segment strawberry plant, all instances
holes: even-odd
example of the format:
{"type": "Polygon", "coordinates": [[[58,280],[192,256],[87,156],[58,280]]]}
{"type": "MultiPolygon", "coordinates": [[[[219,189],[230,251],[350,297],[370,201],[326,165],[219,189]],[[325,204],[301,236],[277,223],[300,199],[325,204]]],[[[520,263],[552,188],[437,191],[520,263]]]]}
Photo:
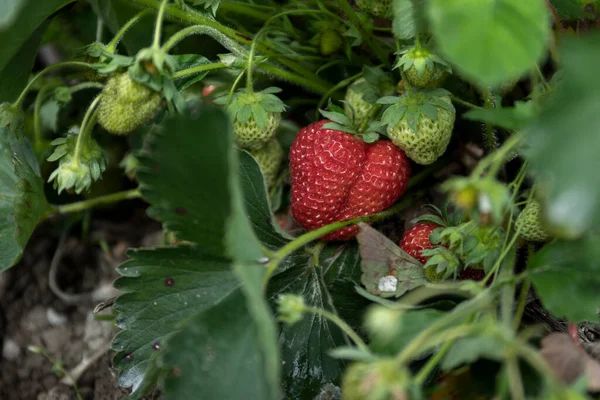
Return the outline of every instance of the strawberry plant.
{"type": "Polygon", "coordinates": [[[240,1],[236,0],[22,0],[0,4],[0,45],[4,55],[0,64],[0,270],[21,268],[36,227],[49,225],[66,236],[65,225],[81,225],[81,236],[87,235],[92,209],[103,207],[104,214],[137,206],[161,225],[162,245],[130,249],[113,285],[119,295],[108,304],[117,332],[111,342],[111,367],[130,399],[139,399],[155,387],[167,399],[523,399],[594,399],[600,391],[600,362],[596,351],[600,319],[600,184],[596,159],[600,146],[600,86],[595,67],[600,64],[599,3],[580,0],[355,0],[240,1]],[[102,183],[118,188],[107,194],[97,187],[102,183]],[[50,48],[60,61],[43,57],[50,48]]]}

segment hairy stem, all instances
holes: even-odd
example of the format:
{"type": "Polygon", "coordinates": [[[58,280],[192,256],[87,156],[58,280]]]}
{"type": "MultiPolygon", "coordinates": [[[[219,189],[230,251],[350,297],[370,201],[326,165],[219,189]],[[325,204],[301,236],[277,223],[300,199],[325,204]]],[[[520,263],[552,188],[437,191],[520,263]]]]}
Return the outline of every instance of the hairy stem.
{"type": "Polygon", "coordinates": [[[174,79],[177,79],[198,74],[204,72],[228,67],[224,63],[218,62],[216,63],[206,64],[178,71],[172,75],[174,79]]]}
{"type": "Polygon", "coordinates": [[[42,76],[43,76],[47,73],[56,69],[73,67],[78,68],[93,68],[91,64],[83,62],[72,61],[63,62],[54,64],[46,68],[37,74],[28,84],[22,92],[16,101],[11,105],[15,108],[20,108],[27,94],[42,76]]]}
{"type": "Polygon", "coordinates": [[[108,45],[106,46],[106,50],[110,53],[115,53],[117,47],[120,42],[129,29],[132,27],[144,17],[148,15],[152,14],[152,10],[147,9],[140,12],[133,17],[122,27],[119,30],[108,45]]]}
{"type": "Polygon", "coordinates": [[[76,146],[73,161],[73,165],[78,165],[81,149],[83,145],[84,141],[88,136],[96,122],[97,118],[97,106],[101,100],[101,96],[97,96],[93,101],[89,107],[85,115],[82,123],[80,127],[80,131],[77,138],[76,146]]]}
{"type": "Polygon", "coordinates": [[[67,214],[79,212],[87,210],[97,206],[111,204],[125,200],[139,198],[142,196],[138,188],[125,191],[119,192],[99,197],[91,199],[55,207],[55,213],[62,214],[67,214]]]}

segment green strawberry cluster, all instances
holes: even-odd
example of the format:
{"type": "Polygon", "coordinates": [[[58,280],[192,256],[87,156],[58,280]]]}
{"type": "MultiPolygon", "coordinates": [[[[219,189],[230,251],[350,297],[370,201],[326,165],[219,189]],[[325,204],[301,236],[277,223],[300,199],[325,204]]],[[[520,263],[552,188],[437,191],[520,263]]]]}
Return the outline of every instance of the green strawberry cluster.
{"type": "Polygon", "coordinates": [[[275,136],[282,119],[282,113],[287,106],[274,94],[281,92],[279,88],[271,87],[259,92],[255,92],[244,90],[240,90],[231,97],[225,96],[215,99],[215,103],[225,105],[232,118],[235,137],[238,146],[249,151],[253,155],[260,167],[267,188],[271,189],[275,184],[284,155],[281,146],[275,136]]]}
{"type": "Polygon", "coordinates": [[[531,200],[518,216],[515,223],[515,227],[521,238],[527,241],[536,242],[544,242],[550,239],[550,235],[544,227],[542,223],[541,212],[542,211],[540,203],[535,200],[531,200]]]}

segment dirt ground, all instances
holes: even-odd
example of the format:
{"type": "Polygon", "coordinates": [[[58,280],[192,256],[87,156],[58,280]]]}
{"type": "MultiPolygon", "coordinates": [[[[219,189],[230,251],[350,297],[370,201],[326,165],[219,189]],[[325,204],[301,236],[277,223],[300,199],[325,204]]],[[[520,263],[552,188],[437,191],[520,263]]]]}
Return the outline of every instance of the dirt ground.
{"type": "MultiPolygon", "coordinates": [[[[61,260],[57,265],[55,278],[50,278],[50,266],[61,235],[60,224],[48,222],[38,228],[31,239],[20,263],[11,269],[0,274],[0,343],[2,347],[2,357],[0,361],[0,400],[62,400],[77,399],[73,387],[62,383],[53,371],[51,362],[42,355],[29,352],[27,347],[31,345],[42,347],[52,359],[62,362],[66,371],[72,371],[69,375],[75,377],[81,394],[85,399],[104,400],[123,398],[128,392],[118,387],[115,371],[111,369],[109,344],[116,331],[112,321],[99,319],[92,312],[99,303],[118,295],[111,284],[117,276],[115,269],[126,258],[125,253],[129,247],[151,246],[160,242],[160,225],[148,219],[143,208],[136,208],[127,219],[116,222],[94,218],[87,235],[82,235],[81,224],[73,228],[65,238],[61,260]],[[109,253],[102,249],[101,242],[106,243],[109,253]]],[[[110,307],[98,314],[110,316],[110,307]]],[[[148,399],[159,397],[154,392],[148,399]]]]}

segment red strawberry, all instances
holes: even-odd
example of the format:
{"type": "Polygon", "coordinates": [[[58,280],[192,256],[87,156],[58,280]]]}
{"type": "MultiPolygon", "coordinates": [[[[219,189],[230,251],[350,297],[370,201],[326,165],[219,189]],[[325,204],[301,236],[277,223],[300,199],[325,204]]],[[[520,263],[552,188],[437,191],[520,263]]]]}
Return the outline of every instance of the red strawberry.
{"type": "Polygon", "coordinates": [[[483,269],[475,268],[471,268],[467,267],[466,269],[462,270],[459,274],[457,279],[460,280],[469,280],[480,281],[484,279],[486,275],[484,270],[483,269]]]}
{"type": "MultiPolygon", "coordinates": [[[[410,175],[410,163],[404,153],[389,141],[379,141],[369,144],[350,134],[340,131],[322,128],[329,120],[323,120],[303,128],[298,134],[290,150],[290,173],[292,182],[291,195],[291,205],[292,213],[297,222],[306,229],[312,230],[334,222],[375,213],[387,209],[397,201],[407,188],[410,175]]],[[[358,227],[352,226],[337,231],[323,237],[324,240],[347,240],[358,234],[358,227]]]]}
{"type": "Polygon", "coordinates": [[[430,223],[418,223],[406,231],[399,244],[400,248],[412,257],[416,259],[423,264],[430,258],[421,254],[421,251],[425,249],[430,249],[436,246],[430,242],[429,237],[433,230],[439,227],[438,225],[430,223]]]}

